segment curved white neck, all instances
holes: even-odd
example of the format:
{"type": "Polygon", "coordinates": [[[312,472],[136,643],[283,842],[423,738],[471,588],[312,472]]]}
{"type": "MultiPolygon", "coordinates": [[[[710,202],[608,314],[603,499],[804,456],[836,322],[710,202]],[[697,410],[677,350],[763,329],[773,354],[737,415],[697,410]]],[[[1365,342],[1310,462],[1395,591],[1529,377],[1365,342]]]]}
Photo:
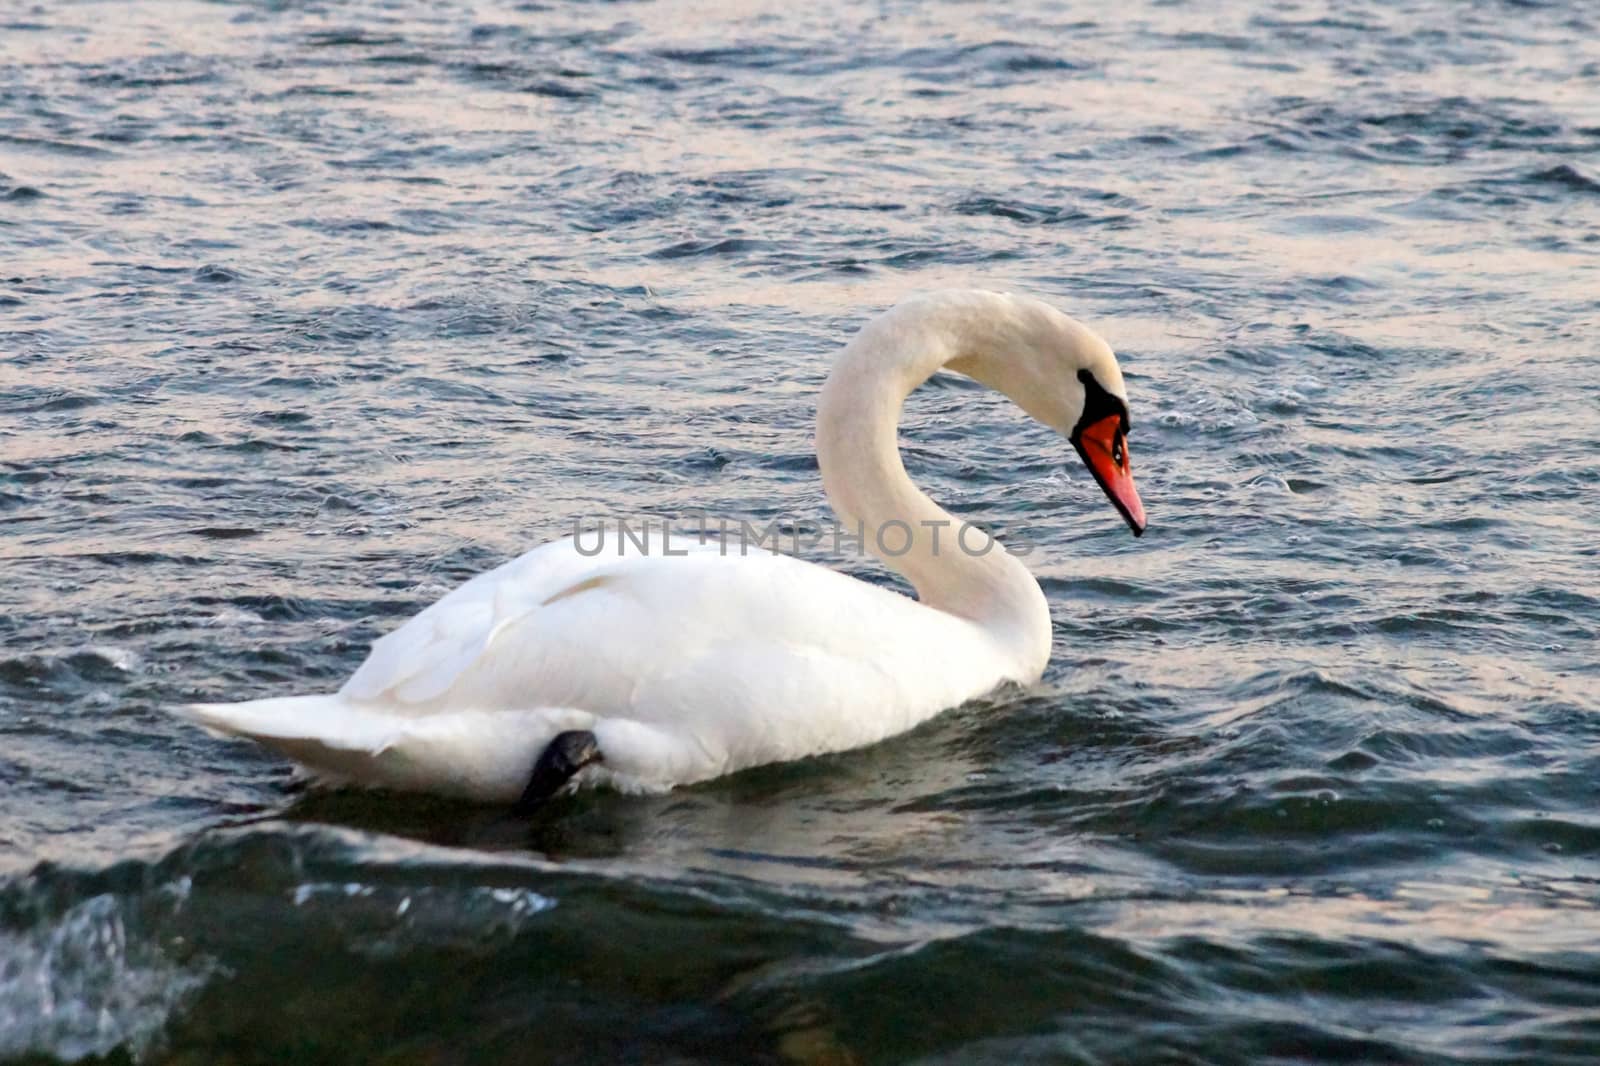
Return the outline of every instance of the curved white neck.
{"type": "Polygon", "coordinates": [[[910,581],[924,605],[976,622],[1017,658],[1019,682],[1037,679],[1050,655],[1051,627],[1047,601],[1031,572],[1001,545],[973,526],[959,538],[963,525],[915,486],[904,469],[896,437],[904,399],[937,370],[947,367],[993,383],[998,374],[983,373],[992,354],[1018,342],[992,307],[995,294],[974,293],[923,305],[902,305],[869,324],[841,353],[820,395],[817,419],[817,453],[824,488],[831,506],[850,535],[863,526],[862,545],[910,581]]]}

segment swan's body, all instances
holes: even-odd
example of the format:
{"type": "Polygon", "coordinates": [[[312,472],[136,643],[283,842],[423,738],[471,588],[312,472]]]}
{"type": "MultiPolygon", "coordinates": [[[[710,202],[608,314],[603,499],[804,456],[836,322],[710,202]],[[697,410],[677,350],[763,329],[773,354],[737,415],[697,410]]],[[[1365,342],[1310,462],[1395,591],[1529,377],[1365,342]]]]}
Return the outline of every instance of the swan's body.
{"type": "Polygon", "coordinates": [[[1109,348],[1085,328],[1036,301],[990,293],[954,292],[914,298],[875,319],[842,353],[823,391],[818,413],[818,452],[825,488],[846,529],[863,526],[869,551],[887,525],[885,559],[917,587],[917,599],[736,540],[720,542],[655,532],[645,543],[616,534],[554,541],[469,581],[375,644],[367,659],[337,694],[190,706],[183,713],[208,729],[257,739],[325,778],[498,802],[518,799],[552,738],[575,730],[592,734],[598,760],[579,781],[655,791],[767,763],[857,747],[884,739],[1007,682],[1037,681],[1050,655],[1051,631],[1047,604],[1037,583],[1017,559],[975,533],[955,544],[959,524],[912,485],[898,458],[896,430],[900,406],[910,390],[944,366],[1000,388],[1036,417],[1080,442],[1088,418],[1111,419],[1120,403],[1116,470],[1098,477],[1138,533],[1144,525],[1136,494],[1106,480],[1127,476],[1121,434],[1127,424],[1121,377],[1109,348]]]}

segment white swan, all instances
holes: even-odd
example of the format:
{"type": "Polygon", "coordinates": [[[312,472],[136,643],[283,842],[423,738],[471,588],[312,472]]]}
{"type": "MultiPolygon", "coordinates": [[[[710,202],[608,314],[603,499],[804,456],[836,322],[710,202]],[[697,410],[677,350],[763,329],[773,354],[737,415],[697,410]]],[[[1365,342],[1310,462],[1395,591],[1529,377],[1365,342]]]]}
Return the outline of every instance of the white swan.
{"type": "Polygon", "coordinates": [[[782,554],[655,535],[643,547],[612,531],[596,554],[593,534],[551,542],[467,582],[381,640],[338,694],[186,706],[180,712],[211,731],[253,738],[326,779],[497,802],[539,802],[570,780],[645,792],[700,781],[752,766],[858,747],[882,740],[1007,682],[1032,683],[1044,672],[1052,637],[1048,607],[1039,585],[1016,558],[972,531],[958,544],[959,523],[912,484],[899,458],[896,424],[906,395],[942,367],[1001,390],[1036,419],[1068,438],[1137,536],[1146,524],[1128,465],[1126,391],[1113,351],[1089,329],[1035,299],[980,291],[947,291],[910,298],[871,321],[838,357],[820,396],[816,440],[823,486],[845,529],[865,528],[864,546],[912,582],[918,600],[782,554]]]}

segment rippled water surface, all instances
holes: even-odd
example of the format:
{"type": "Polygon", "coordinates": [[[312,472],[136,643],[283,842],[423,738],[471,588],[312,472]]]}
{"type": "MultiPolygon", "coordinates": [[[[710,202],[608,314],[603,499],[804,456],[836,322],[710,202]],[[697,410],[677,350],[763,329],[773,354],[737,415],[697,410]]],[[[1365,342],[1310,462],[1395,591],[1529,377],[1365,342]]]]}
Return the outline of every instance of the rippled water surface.
{"type": "MultiPolygon", "coordinates": [[[[0,1059],[210,1062],[1592,1062],[1600,1052],[1600,558],[1600,369],[1600,14],[1588,3],[1479,0],[1088,4],[547,2],[0,3],[0,1059]],[[1133,399],[1134,451],[1152,530],[1135,542],[1064,445],[995,396],[940,380],[909,403],[904,436],[913,475],[956,511],[1022,542],[1054,605],[1055,658],[1042,684],[961,709],[881,746],[648,798],[586,794],[521,822],[495,810],[378,795],[296,791],[285,763],[172,721],[168,704],[336,688],[375,638],[461,580],[595,514],[825,515],[809,438],[814,396],[832,354],[864,319],[912,290],[971,283],[1038,293],[1096,327],[1120,350],[1133,399]]],[[[863,559],[832,560],[869,580],[893,580],[863,559]]]]}

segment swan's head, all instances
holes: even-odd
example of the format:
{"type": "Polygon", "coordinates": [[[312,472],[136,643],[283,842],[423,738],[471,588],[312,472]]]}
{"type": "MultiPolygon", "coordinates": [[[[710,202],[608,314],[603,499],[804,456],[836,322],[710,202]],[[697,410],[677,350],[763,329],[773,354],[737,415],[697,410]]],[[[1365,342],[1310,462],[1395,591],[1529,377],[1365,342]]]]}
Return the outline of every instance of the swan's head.
{"type": "Polygon", "coordinates": [[[1132,477],[1127,437],[1130,427],[1127,392],[1112,348],[1091,330],[1041,301],[1007,294],[982,294],[986,305],[981,315],[968,320],[971,328],[957,358],[946,365],[1003,392],[1033,417],[1067,438],[1104,492],[1137,537],[1147,528],[1145,514],[1132,477]]]}

